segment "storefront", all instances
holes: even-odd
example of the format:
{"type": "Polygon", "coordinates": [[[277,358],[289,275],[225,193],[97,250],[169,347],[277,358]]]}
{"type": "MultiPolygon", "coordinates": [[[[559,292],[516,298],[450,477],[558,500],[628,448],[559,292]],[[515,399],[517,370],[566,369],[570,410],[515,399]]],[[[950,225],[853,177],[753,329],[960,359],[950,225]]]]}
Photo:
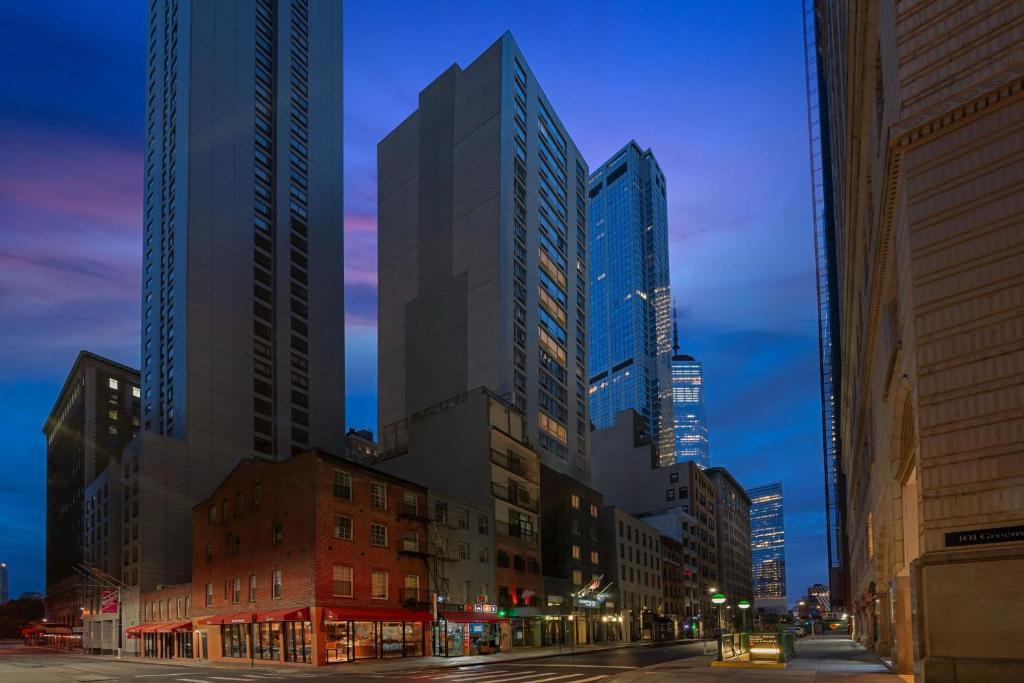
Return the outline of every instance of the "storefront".
{"type": "Polygon", "coordinates": [[[472,655],[494,654],[511,646],[511,625],[508,619],[495,615],[470,612],[453,612],[443,613],[434,625],[432,638],[434,655],[449,657],[472,655]]]}
{"type": "Polygon", "coordinates": [[[170,659],[178,657],[189,658],[193,657],[192,640],[192,621],[187,621],[150,623],[131,627],[125,631],[127,639],[140,639],[139,656],[170,659]]]}
{"type": "Polygon", "coordinates": [[[426,625],[430,622],[430,613],[400,610],[366,610],[354,608],[338,608],[326,607],[323,611],[324,638],[327,663],[349,662],[362,659],[394,658],[424,656],[425,650],[426,625]]]}

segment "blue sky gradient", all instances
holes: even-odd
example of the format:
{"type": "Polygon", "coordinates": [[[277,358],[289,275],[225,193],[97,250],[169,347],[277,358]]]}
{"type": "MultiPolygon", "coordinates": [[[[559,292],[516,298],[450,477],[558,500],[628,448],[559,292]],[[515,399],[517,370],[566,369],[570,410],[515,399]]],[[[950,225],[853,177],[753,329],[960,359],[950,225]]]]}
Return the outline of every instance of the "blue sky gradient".
{"type": "MultiPolygon", "coordinates": [[[[672,291],[678,303],[682,348],[705,362],[712,463],[728,467],[747,486],[781,479],[784,483],[790,597],[801,595],[809,584],[826,580],[815,294],[800,2],[590,2],[349,2],[345,9],[345,128],[347,419],[350,426],[375,428],[376,340],[376,143],[415,108],[419,90],[454,62],[465,65],[510,29],[568,130],[592,168],[598,166],[631,138],[653,150],[668,179],[672,291]]],[[[0,409],[3,448],[0,452],[0,559],[9,564],[12,593],[42,589],[46,450],[40,428],[80,347],[137,366],[138,357],[146,4],[60,2],[0,4],[0,67],[7,76],[0,91],[0,409]]]]}

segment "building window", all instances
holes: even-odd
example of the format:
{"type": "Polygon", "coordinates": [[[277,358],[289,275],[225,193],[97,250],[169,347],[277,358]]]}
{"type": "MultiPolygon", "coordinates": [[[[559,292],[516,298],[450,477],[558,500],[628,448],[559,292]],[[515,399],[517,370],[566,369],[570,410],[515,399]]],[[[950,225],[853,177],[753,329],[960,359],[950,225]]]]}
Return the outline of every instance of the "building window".
{"type": "Polygon", "coordinates": [[[217,520],[217,509],[218,509],[216,505],[211,505],[208,511],[208,523],[215,523],[217,520]]]}
{"type": "Polygon", "coordinates": [[[667,490],[666,491],[666,501],[674,501],[675,499],[675,490],[673,489],[669,489],[667,490]]]}
{"type": "Polygon", "coordinates": [[[403,507],[405,512],[417,516],[419,515],[418,501],[418,497],[415,492],[405,491],[403,494],[403,507]]]}
{"type": "Polygon", "coordinates": [[[132,396],[135,398],[140,398],[141,396],[141,392],[139,387],[133,385],[132,390],[132,396]]]}
{"type": "Polygon", "coordinates": [[[249,583],[248,600],[252,602],[256,601],[257,595],[257,580],[255,574],[251,574],[249,577],[249,583]]]}
{"type": "Polygon", "coordinates": [[[582,585],[582,572],[578,569],[574,569],[572,572],[572,581],[574,586],[578,586],[582,585]]]}
{"type": "Polygon", "coordinates": [[[371,580],[371,595],[372,599],[385,600],[388,598],[388,572],[383,570],[373,570],[371,580]]]}
{"type": "Polygon", "coordinates": [[[240,595],[241,585],[240,577],[236,577],[233,579],[232,598],[232,603],[235,604],[239,603],[240,599],[240,595]]]}
{"type": "Polygon", "coordinates": [[[478,553],[478,558],[480,563],[485,563],[485,564],[489,562],[489,551],[487,547],[480,547],[478,553]]]}
{"type": "Polygon", "coordinates": [[[443,524],[447,524],[447,509],[448,511],[447,503],[443,501],[435,501],[434,520],[443,524]]]}
{"type": "Polygon", "coordinates": [[[571,505],[573,509],[579,510],[581,506],[581,500],[579,496],[575,494],[571,494],[570,499],[571,505]]]}
{"type": "Polygon", "coordinates": [[[874,545],[873,522],[873,513],[869,511],[867,519],[867,527],[866,531],[867,537],[867,543],[869,560],[874,559],[874,545]]]}
{"type": "Polygon", "coordinates": [[[353,540],[352,525],[352,519],[349,517],[341,515],[335,515],[334,520],[334,537],[345,540],[353,540]]]}
{"type": "Polygon", "coordinates": [[[577,535],[581,535],[581,524],[579,520],[573,519],[570,523],[571,530],[572,534],[577,535]]]}
{"type": "Polygon", "coordinates": [[[411,552],[418,552],[418,534],[414,531],[405,531],[403,535],[403,550],[411,552]]]}
{"type": "Polygon", "coordinates": [[[237,492],[235,498],[234,513],[237,517],[242,514],[244,510],[244,498],[242,492],[237,492]]]}
{"type": "Polygon", "coordinates": [[[279,569],[272,572],[272,587],[271,596],[273,599],[277,599],[281,598],[282,592],[282,570],[279,569]]]}
{"type": "Polygon", "coordinates": [[[261,496],[261,483],[257,481],[252,486],[252,505],[255,507],[260,504],[261,496]]]}
{"type": "Polygon", "coordinates": [[[458,559],[463,560],[469,560],[469,545],[466,543],[458,543],[457,548],[457,555],[458,559]]]}
{"type": "Polygon", "coordinates": [[[283,523],[278,520],[272,522],[272,545],[280,545],[283,541],[283,523]]]}
{"type": "Polygon", "coordinates": [[[571,550],[572,558],[577,560],[581,559],[581,549],[579,545],[571,545],[571,550]]]}
{"type": "Polygon", "coordinates": [[[387,547],[388,541],[387,526],[383,524],[371,523],[370,536],[370,541],[372,545],[379,547],[387,547]]]}
{"type": "Polygon", "coordinates": [[[371,482],[370,486],[371,498],[371,502],[372,506],[381,509],[387,509],[386,487],[383,483],[375,482],[371,482]]]}
{"type": "Polygon", "coordinates": [[[340,499],[348,500],[352,500],[352,479],[350,474],[342,470],[335,469],[333,473],[333,496],[340,499]]]}
{"type": "Polygon", "coordinates": [[[117,390],[119,387],[119,383],[117,379],[113,378],[109,378],[108,381],[108,385],[110,389],[117,390]]]}
{"type": "Polygon", "coordinates": [[[113,409],[109,409],[111,410],[108,410],[108,415],[109,419],[113,420],[117,420],[118,418],[118,411],[113,409]]]}
{"type": "Polygon", "coordinates": [[[678,482],[679,475],[678,472],[673,472],[671,473],[670,474],[670,483],[674,483],[678,482]]]}
{"type": "Polygon", "coordinates": [[[593,549],[590,553],[590,562],[595,565],[599,564],[599,552],[593,549]]]}
{"type": "Polygon", "coordinates": [[[353,569],[351,566],[337,565],[333,565],[333,595],[337,597],[353,597],[353,569]]]}
{"type": "Polygon", "coordinates": [[[598,507],[594,504],[590,504],[590,514],[592,518],[597,519],[599,515],[598,507]]]}
{"type": "Polygon", "coordinates": [[[485,515],[478,515],[478,532],[481,534],[489,534],[489,526],[488,517],[485,515]]]}
{"type": "Polygon", "coordinates": [[[214,558],[213,559],[214,554],[213,547],[212,543],[207,543],[205,549],[205,556],[206,562],[212,562],[214,558]]]}

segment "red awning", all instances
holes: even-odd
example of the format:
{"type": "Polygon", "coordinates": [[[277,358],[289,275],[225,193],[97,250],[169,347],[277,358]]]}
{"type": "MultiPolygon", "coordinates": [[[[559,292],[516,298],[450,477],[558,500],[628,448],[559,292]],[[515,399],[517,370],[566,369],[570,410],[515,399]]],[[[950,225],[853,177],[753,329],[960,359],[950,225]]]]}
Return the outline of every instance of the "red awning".
{"type": "Polygon", "coordinates": [[[308,607],[303,607],[299,608],[285,608],[257,614],[255,621],[260,622],[299,621],[308,621],[310,618],[310,611],[308,607]]]}
{"type": "Polygon", "coordinates": [[[182,621],[180,622],[168,622],[159,624],[155,631],[162,633],[175,633],[183,631],[191,631],[192,621],[182,621]]]}
{"type": "Polygon", "coordinates": [[[329,607],[324,607],[324,621],[373,621],[396,622],[402,621],[411,622],[429,622],[433,619],[429,612],[398,609],[376,608],[329,607]]]}
{"type": "Polygon", "coordinates": [[[129,627],[125,630],[125,634],[127,638],[132,639],[136,639],[140,638],[140,634],[143,627],[142,625],[138,625],[129,627]]]}
{"type": "Polygon", "coordinates": [[[508,618],[499,617],[497,614],[489,613],[465,612],[444,612],[438,616],[449,622],[464,623],[494,623],[508,621],[508,618]]]}

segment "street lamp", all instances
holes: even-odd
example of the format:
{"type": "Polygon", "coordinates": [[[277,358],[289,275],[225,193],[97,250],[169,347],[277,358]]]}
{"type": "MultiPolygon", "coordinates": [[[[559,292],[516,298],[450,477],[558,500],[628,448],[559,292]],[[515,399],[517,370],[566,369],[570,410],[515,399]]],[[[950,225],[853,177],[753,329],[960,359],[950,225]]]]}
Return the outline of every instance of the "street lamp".
{"type": "MultiPolygon", "coordinates": [[[[726,602],[726,596],[721,593],[713,593],[711,600],[716,606],[717,612],[718,629],[721,630],[721,605],[726,602]]],[[[722,657],[721,634],[718,634],[718,660],[721,661],[722,657]]]]}
{"type": "Polygon", "coordinates": [[[746,620],[746,612],[751,606],[749,601],[745,599],[738,601],[738,608],[742,611],[743,617],[743,627],[745,631],[747,629],[746,620]]]}

